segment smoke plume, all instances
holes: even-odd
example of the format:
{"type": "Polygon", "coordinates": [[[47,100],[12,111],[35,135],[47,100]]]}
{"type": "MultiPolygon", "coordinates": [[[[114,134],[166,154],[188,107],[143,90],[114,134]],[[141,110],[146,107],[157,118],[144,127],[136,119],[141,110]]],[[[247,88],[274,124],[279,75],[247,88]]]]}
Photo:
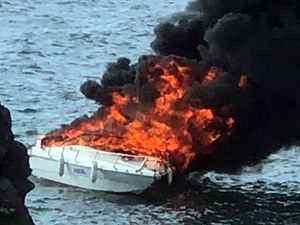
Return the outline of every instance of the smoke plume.
{"type": "MultiPolygon", "coordinates": [[[[300,26],[300,2],[293,0],[244,0],[236,1],[214,0],[197,0],[189,3],[184,12],[175,14],[157,26],[154,31],[157,38],[150,45],[158,55],[169,57],[175,55],[190,59],[193,68],[197,68],[198,74],[204,74],[212,65],[221,68],[220,75],[206,86],[195,81],[185,96],[186,101],[195,106],[208,107],[212,108],[217,115],[228,114],[232,115],[235,121],[235,128],[230,137],[216,141],[213,153],[207,154],[198,154],[191,169],[212,169],[233,171],[244,165],[257,162],[282,146],[297,144],[300,136],[300,26]],[[247,77],[247,86],[239,89],[238,82],[242,76],[247,77]]],[[[88,81],[82,85],[81,90],[86,97],[94,100],[104,106],[110,106],[112,102],[112,93],[116,91],[138,97],[144,105],[151,105],[159,95],[157,88],[149,83],[142,77],[143,71],[139,71],[143,64],[153,62],[156,56],[141,56],[137,63],[130,65],[130,61],[125,58],[121,58],[115,63],[108,64],[107,69],[102,78],[100,84],[94,81],[88,81]]],[[[159,76],[161,71],[153,71],[151,76],[159,76]]]]}

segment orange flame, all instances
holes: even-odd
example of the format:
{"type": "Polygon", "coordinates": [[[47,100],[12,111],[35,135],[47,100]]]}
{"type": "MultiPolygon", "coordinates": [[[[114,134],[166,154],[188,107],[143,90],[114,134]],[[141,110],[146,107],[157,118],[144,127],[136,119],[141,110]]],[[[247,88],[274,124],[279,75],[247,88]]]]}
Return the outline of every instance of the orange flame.
{"type": "Polygon", "coordinates": [[[220,70],[219,68],[215,67],[211,67],[207,74],[206,75],[202,83],[204,83],[202,84],[208,83],[215,79],[217,75],[220,70]]]}
{"type": "MultiPolygon", "coordinates": [[[[131,96],[117,92],[112,93],[113,105],[109,107],[103,107],[93,116],[87,119],[83,119],[71,125],[52,132],[47,135],[48,139],[46,145],[51,146],[73,145],[75,144],[92,146],[92,147],[108,151],[126,151],[135,154],[140,154],[158,157],[169,153],[172,157],[177,170],[182,170],[187,168],[196,155],[194,148],[200,149],[200,152],[206,153],[212,144],[225,135],[229,135],[234,123],[234,119],[230,117],[226,118],[216,116],[212,109],[206,108],[202,106],[196,107],[193,106],[184,98],[195,79],[190,76],[191,68],[182,65],[174,60],[171,60],[166,63],[158,63],[149,68],[148,72],[155,69],[162,69],[162,74],[158,77],[153,77],[149,74],[143,74],[139,76],[146,76],[149,83],[153,85],[159,92],[159,96],[154,100],[154,105],[145,109],[137,96],[131,96]],[[223,125],[223,129],[213,129],[215,124],[223,125]],[[137,108],[129,107],[129,111],[125,109],[130,104],[137,108]],[[60,136],[58,139],[53,135],[60,136]],[[200,144],[195,146],[194,142],[200,144]],[[99,116],[101,113],[106,115],[99,116]]],[[[207,84],[216,78],[219,71],[218,68],[212,67],[199,83],[203,85],[207,84]]]]}
{"type": "Polygon", "coordinates": [[[240,88],[243,88],[247,85],[248,81],[248,77],[245,75],[241,75],[238,85],[240,88]]]}

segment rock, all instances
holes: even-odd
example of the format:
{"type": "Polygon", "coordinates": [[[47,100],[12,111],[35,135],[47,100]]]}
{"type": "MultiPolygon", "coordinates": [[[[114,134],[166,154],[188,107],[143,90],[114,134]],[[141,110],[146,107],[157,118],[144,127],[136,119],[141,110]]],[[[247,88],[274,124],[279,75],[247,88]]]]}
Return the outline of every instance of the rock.
{"type": "Polygon", "coordinates": [[[15,225],[32,225],[34,224],[30,215],[24,204],[25,197],[28,192],[34,188],[34,184],[27,179],[31,172],[29,165],[29,158],[26,147],[21,143],[14,140],[14,136],[11,129],[11,118],[9,110],[0,104],[0,224],[15,225]]]}
{"type": "Polygon", "coordinates": [[[10,180],[4,177],[0,177],[0,185],[1,189],[0,194],[0,224],[15,225],[33,225],[33,222],[28,212],[28,211],[24,205],[24,201],[19,195],[17,190],[14,186],[10,180]],[[6,190],[7,191],[2,191],[2,190],[6,190]]]}

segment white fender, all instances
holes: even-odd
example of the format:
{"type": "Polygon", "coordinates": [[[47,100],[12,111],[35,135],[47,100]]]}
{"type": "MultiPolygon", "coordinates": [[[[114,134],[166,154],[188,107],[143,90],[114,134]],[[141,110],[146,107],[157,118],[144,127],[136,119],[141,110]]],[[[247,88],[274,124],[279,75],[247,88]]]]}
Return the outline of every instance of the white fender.
{"type": "Polygon", "coordinates": [[[167,168],[168,180],[168,184],[171,185],[172,184],[173,176],[173,172],[171,168],[169,167],[167,168]]]}
{"type": "Polygon", "coordinates": [[[64,173],[65,163],[65,161],[63,157],[61,157],[59,161],[59,176],[62,177],[64,173]]]}
{"type": "Polygon", "coordinates": [[[97,161],[94,161],[94,162],[91,169],[91,179],[92,183],[95,183],[97,179],[98,170],[97,172],[98,168],[97,161]]]}

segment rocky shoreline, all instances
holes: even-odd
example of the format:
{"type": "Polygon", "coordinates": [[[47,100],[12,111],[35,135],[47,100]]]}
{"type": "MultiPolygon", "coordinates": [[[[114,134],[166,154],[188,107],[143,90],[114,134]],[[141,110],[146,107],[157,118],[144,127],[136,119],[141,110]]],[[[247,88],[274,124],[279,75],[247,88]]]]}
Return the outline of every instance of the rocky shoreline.
{"type": "Polygon", "coordinates": [[[27,179],[31,175],[31,170],[29,166],[29,158],[26,147],[21,143],[14,140],[14,136],[11,129],[11,125],[12,127],[10,112],[7,108],[0,104],[0,224],[11,225],[34,225],[33,221],[27,209],[24,204],[26,194],[34,188],[34,184],[27,179]]]}

